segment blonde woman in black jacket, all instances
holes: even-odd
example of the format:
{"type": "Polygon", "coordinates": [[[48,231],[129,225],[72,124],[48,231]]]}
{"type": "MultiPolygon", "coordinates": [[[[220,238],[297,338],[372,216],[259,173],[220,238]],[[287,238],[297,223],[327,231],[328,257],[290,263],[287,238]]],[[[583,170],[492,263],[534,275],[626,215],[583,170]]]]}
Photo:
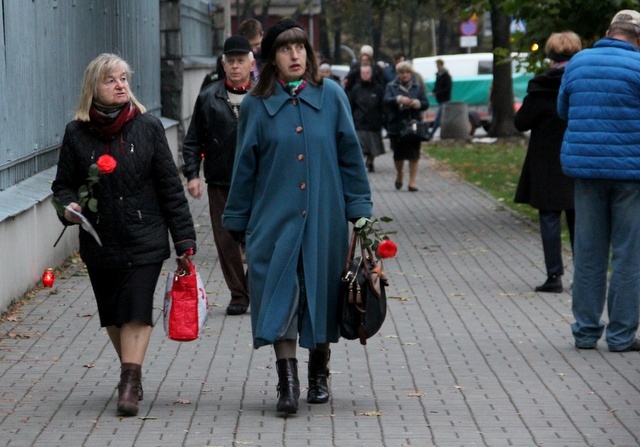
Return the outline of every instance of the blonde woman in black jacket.
{"type": "Polygon", "coordinates": [[[562,255],[561,228],[561,215],[564,210],[572,246],[573,244],[575,218],[574,201],[574,180],[563,173],[560,160],[560,154],[563,137],[568,123],[559,117],[557,111],[557,98],[566,65],[572,56],[582,48],[580,38],[573,32],[553,33],[548,39],[545,48],[546,53],[551,61],[551,68],[531,80],[528,85],[527,94],[515,117],[515,127],[521,131],[531,131],[528,148],[521,175],[514,199],[515,203],[527,203],[539,210],[540,227],[547,277],[546,282],[534,288],[536,292],[559,293],[563,291],[562,277],[564,270],[562,255]]]}
{"type": "Polygon", "coordinates": [[[154,293],[164,260],[171,256],[168,233],[172,236],[176,254],[194,253],[196,248],[194,227],[182,184],[160,120],[148,114],[128,88],[132,73],[127,63],[115,54],[101,54],[89,64],[84,74],[81,97],[73,120],[67,125],[62,144],[56,177],[51,187],[64,225],[81,224],[80,214],[89,221],[97,233],[97,239],[84,229],[80,229],[80,254],[87,267],[97,304],[101,327],[105,327],[121,363],[121,370],[117,408],[118,416],[135,416],[138,412],[138,401],[142,400],[141,369],[151,334],[153,321],[152,316],[154,293]],[[88,177],[93,177],[97,181],[87,183],[88,177]]]}

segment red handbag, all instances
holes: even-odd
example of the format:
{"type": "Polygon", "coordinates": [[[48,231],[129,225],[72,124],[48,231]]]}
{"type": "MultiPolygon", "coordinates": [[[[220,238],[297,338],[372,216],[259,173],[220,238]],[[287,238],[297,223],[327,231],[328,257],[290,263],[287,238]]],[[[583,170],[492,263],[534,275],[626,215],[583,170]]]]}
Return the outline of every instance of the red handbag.
{"type": "Polygon", "coordinates": [[[208,299],[200,276],[190,258],[185,254],[177,259],[178,265],[176,271],[168,275],[163,309],[164,327],[169,339],[183,342],[197,340],[208,317],[208,299]]]}

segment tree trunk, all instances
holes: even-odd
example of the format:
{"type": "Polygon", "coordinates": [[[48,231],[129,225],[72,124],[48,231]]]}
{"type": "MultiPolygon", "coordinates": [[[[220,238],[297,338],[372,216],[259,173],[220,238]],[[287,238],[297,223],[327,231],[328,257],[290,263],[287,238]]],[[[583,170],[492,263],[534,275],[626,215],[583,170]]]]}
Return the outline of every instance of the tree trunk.
{"type": "Polygon", "coordinates": [[[492,115],[492,121],[488,134],[493,137],[504,137],[513,136],[518,134],[514,124],[514,97],[513,93],[510,36],[510,22],[508,18],[497,4],[495,0],[491,2],[491,17],[493,36],[494,59],[493,64],[493,83],[491,93],[492,115]]]}
{"type": "Polygon", "coordinates": [[[321,1],[321,13],[319,19],[319,40],[320,52],[323,58],[331,58],[328,29],[327,24],[327,15],[326,0],[321,1]]]}

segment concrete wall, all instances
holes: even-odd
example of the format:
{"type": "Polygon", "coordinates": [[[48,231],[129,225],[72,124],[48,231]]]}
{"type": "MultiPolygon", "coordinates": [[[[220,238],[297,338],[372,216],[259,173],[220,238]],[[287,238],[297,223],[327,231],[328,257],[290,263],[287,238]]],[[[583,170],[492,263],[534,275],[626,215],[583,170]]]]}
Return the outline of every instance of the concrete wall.
{"type": "MultiPolygon", "coordinates": [[[[55,177],[57,167],[53,167],[34,176],[0,193],[0,313],[19,300],[28,292],[37,287],[41,287],[41,276],[45,268],[58,268],[78,250],[78,226],[68,227],[55,249],[53,246],[63,227],[56,215],[52,202],[51,184],[55,177]]],[[[163,118],[168,140],[175,160],[178,161],[178,125],[176,121],[163,118]]]]}

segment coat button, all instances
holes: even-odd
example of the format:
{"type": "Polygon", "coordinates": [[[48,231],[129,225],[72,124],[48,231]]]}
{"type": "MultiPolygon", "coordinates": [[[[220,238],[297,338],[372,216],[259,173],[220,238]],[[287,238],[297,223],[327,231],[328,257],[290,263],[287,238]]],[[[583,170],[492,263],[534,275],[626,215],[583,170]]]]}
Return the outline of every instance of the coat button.
{"type": "Polygon", "coordinates": [[[300,188],[301,190],[305,190],[306,188],[306,182],[305,184],[304,182],[300,184],[300,188]]]}
{"type": "Polygon", "coordinates": [[[297,99],[293,99],[292,101],[292,105],[295,106],[299,105],[298,104],[297,99]]]}
{"type": "Polygon", "coordinates": [[[301,216],[304,217],[306,216],[306,210],[304,210],[301,212],[301,216]]]}
{"type": "Polygon", "coordinates": [[[297,157],[298,161],[302,162],[304,160],[304,156],[303,154],[299,154],[297,157]]]}
{"type": "Polygon", "coordinates": [[[299,127],[296,127],[295,131],[298,133],[301,133],[303,129],[301,126],[297,126],[299,127]]]}

